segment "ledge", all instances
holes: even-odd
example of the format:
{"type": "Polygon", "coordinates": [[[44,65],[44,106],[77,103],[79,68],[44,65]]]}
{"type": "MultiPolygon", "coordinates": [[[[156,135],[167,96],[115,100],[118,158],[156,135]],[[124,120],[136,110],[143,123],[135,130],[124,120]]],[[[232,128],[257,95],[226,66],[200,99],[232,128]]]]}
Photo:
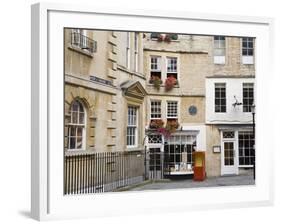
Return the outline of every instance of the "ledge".
{"type": "Polygon", "coordinates": [[[131,75],[133,75],[143,79],[144,80],[146,80],[146,78],[143,74],[136,72],[130,70],[126,68],[121,65],[117,64],[117,68],[120,70],[125,72],[131,75]]]}
{"type": "Polygon", "coordinates": [[[211,76],[207,76],[205,77],[209,79],[214,78],[239,78],[237,79],[242,78],[255,78],[255,75],[215,75],[211,76]]]}
{"type": "Polygon", "coordinates": [[[73,51],[75,51],[91,58],[93,58],[94,57],[92,53],[85,51],[80,48],[70,44],[68,45],[68,49],[69,49],[73,51]]]}
{"type": "Polygon", "coordinates": [[[178,53],[183,54],[208,54],[208,51],[191,51],[175,50],[171,50],[161,49],[157,49],[145,48],[142,50],[147,51],[162,52],[178,53]]]}
{"type": "Polygon", "coordinates": [[[114,95],[116,95],[118,90],[116,87],[107,85],[97,82],[86,79],[82,77],[78,77],[74,75],[69,74],[65,74],[65,80],[64,82],[68,84],[74,84],[72,85],[82,86],[89,89],[93,89],[98,91],[114,95]]]}

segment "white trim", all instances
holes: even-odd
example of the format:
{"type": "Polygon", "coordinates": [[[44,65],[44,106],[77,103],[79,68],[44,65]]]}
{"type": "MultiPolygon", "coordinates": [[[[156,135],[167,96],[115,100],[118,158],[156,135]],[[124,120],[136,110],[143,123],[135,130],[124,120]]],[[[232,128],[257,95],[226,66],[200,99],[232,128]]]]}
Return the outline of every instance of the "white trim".
{"type": "MultiPolygon", "coordinates": [[[[226,59],[227,51],[226,53],[227,47],[227,37],[225,36],[216,35],[216,36],[223,37],[225,38],[224,42],[225,46],[224,47],[224,55],[215,55],[215,49],[223,49],[223,48],[215,48],[215,35],[213,38],[213,60],[214,64],[218,64],[222,65],[226,64],[226,59]]],[[[220,41],[222,40],[217,40],[220,41]]]]}
{"type": "Polygon", "coordinates": [[[139,107],[135,105],[132,105],[128,104],[127,109],[127,116],[126,131],[126,147],[127,149],[134,148],[138,147],[139,131],[140,128],[138,127],[140,126],[139,121],[140,120],[139,117],[139,107]],[[134,108],[135,108],[136,116],[136,122],[135,126],[129,126],[128,121],[129,113],[128,115],[129,107],[134,108]],[[136,129],[133,130],[135,130],[134,137],[135,144],[133,145],[128,145],[127,139],[128,135],[128,129],[127,129],[128,127],[132,127],[136,129]]]}
{"type": "MultiPolygon", "coordinates": [[[[69,148],[70,143],[70,139],[69,137],[70,133],[70,129],[68,129],[67,137],[68,145],[67,149],[65,149],[69,152],[84,151],[86,150],[86,141],[87,123],[88,118],[87,113],[87,111],[85,105],[79,99],[75,99],[71,102],[70,109],[70,123],[67,124],[68,126],[83,127],[82,132],[82,144],[81,149],[76,148],[72,149],[69,148]],[[73,104],[76,100],[83,108],[84,118],[83,124],[81,124],[79,123],[80,115],[80,110],[78,110],[77,123],[72,123],[72,108],[73,104]]],[[[77,147],[77,130],[76,128],[75,139],[75,144],[77,147]]],[[[72,135],[71,137],[73,137],[72,135]]]]}
{"type": "Polygon", "coordinates": [[[150,121],[151,119],[156,120],[161,120],[163,116],[162,104],[162,100],[160,99],[161,100],[157,99],[150,99],[149,102],[149,107],[150,121]],[[151,109],[152,111],[151,103],[153,102],[160,102],[160,118],[152,118],[151,114],[152,115],[151,109]]]}
{"type": "Polygon", "coordinates": [[[221,175],[231,175],[233,174],[238,175],[239,173],[238,164],[239,166],[238,155],[238,142],[237,144],[238,131],[233,131],[235,132],[235,136],[234,138],[224,139],[223,136],[223,131],[220,131],[221,141],[221,175]],[[224,164],[224,143],[233,143],[233,149],[234,153],[233,160],[234,164],[232,166],[224,164]]]}
{"type": "Polygon", "coordinates": [[[180,104],[179,106],[179,100],[175,100],[177,99],[173,100],[166,100],[166,119],[179,119],[179,114],[180,110],[179,112],[180,107],[179,109],[180,104]],[[173,103],[176,102],[177,104],[177,108],[176,106],[177,110],[177,116],[174,116],[168,117],[168,103],[173,103]]]}
{"type": "Polygon", "coordinates": [[[241,37],[240,40],[240,55],[241,59],[240,63],[243,65],[254,65],[255,63],[255,55],[256,51],[255,44],[255,38],[253,38],[253,55],[251,56],[247,56],[249,55],[245,56],[243,54],[243,37],[241,37]]]}
{"type": "Polygon", "coordinates": [[[130,70],[131,64],[130,64],[131,62],[130,58],[131,60],[131,32],[126,32],[126,67],[129,71],[130,70]]]}

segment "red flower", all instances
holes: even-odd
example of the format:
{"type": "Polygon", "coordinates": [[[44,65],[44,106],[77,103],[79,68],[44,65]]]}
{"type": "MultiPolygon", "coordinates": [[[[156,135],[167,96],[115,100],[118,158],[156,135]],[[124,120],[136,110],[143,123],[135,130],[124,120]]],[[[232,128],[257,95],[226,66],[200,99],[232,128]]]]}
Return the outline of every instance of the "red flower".
{"type": "Polygon", "coordinates": [[[177,79],[175,77],[171,76],[167,78],[165,82],[165,88],[167,91],[171,90],[174,86],[175,85],[177,84],[177,79]]]}
{"type": "Polygon", "coordinates": [[[150,121],[150,126],[149,124],[150,128],[161,128],[165,125],[164,124],[163,120],[159,119],[154,119],[150,121]]]}

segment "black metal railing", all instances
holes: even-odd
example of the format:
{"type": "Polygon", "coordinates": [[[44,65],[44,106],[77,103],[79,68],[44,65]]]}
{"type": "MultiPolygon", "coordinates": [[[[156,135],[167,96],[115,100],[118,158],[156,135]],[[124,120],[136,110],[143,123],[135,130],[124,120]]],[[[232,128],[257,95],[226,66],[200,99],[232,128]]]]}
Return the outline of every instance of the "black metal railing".
{"type": "Polygon", "coordinates": [[[135,151],[133,152],[106,152],[90,154],[70,155],[65,155],[64,166],[64,195],[78,194],[97,193],[113,191],[119,188],[142,182],[144,179],[144,153],[139,151],[135,151]]]}
{"type": "Polygon", "coordinates": [[[90,52],[88,53],[92,53],[96,52],[97,48],[97,42],[78,32],[74,32],[72,33],[71,34],[71,43],[72,45],[77,47],[81,49],[90,52]]]}

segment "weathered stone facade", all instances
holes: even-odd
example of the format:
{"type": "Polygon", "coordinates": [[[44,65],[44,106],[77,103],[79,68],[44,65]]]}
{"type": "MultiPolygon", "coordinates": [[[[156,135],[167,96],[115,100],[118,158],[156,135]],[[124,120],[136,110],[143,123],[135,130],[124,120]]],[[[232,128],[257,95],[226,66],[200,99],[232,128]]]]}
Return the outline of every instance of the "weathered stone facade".
{"type": "MultiPolygon", "coordinates": [[[[83,38],[86,37],[96,42],[96,51],[92,53],[84,50],[72,43],[71,36],[73,32],[78,32],[74,29],[65,29],[65,147],[66,153],[81,152],[89,152],[122,151],[126,149],[126,134],[127,104],[130,102],[124,96],[124,92],[121,88],[122,83],[129,81],[137,81],[140,83],[144,83],[144,78],[141,73],[129,69],[122,63],[126,60],[126,56],[122,53],[121,49],[126,49],[126,41],[122,40],[123,36],[128,34],[125,32],[99,31],[83,31],[83,38]],[[74,100],[80,101],[83,105],[86,111],[85,139],[86,139],[84,150],[68,150],[68,129],[70,121],[70,109],[71,105],[74,100]],[[93,76],[95,80],[90,79],[93,76]]],[[[140,55],[137,68],[142,69],[142,61],[140,55]]],[[[143,111],[143,97],[137,104],[143,111]]],[[[133,65],[135,56],[132,51],[130,57],[133,65]]],[[[81,36],[78,42],[84,44],[81,36]]],[[[135,47],[133,41],[131,41],[131,48],[135,47]]],[[[139,44],[138,52],[141,52],[141,44],[139,44]]],[[[141,118],[139,127],[143,127],[141,118]]],[[[139,139],[143,138],[143,134],[140,133],[139,139]]],[[[135,148],[139,151],[139,145],[135,148]]],[[[131,35],[132,40],[135,35],[131,35]]],[[[137,35],[142,36],[139,32],[137,35]]]]}

